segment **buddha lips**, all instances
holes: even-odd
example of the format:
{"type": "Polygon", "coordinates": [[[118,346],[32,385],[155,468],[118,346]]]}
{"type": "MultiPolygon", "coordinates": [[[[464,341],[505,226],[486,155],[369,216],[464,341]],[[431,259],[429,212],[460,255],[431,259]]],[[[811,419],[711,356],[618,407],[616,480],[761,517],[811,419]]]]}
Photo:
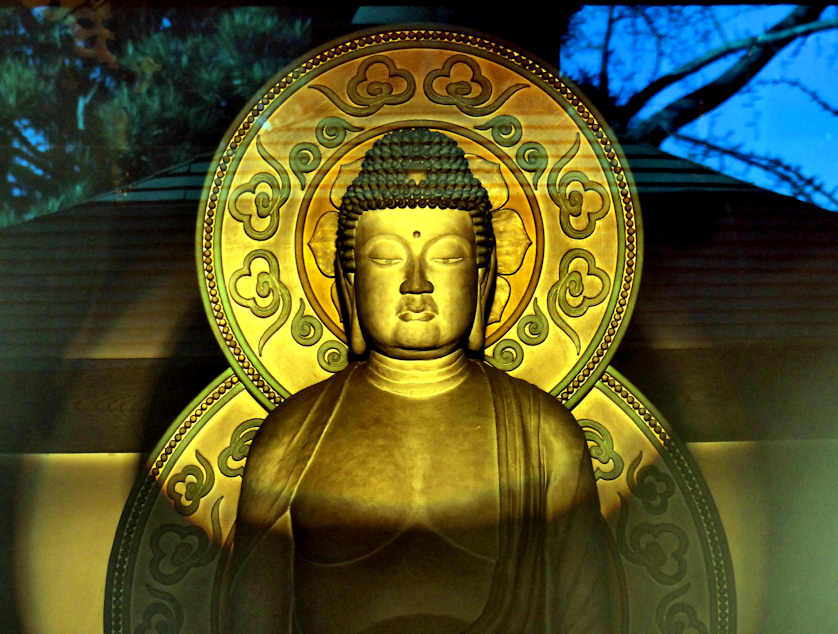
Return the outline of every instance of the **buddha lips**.
{"type": "Polygon", "coordinates": [[[406,322],[415,321],[431,321],[438,313],[438,308],[432,297],[428,296],[409,296],[402,299],[399,305],[397,313],[399,319],[406,322]]]}

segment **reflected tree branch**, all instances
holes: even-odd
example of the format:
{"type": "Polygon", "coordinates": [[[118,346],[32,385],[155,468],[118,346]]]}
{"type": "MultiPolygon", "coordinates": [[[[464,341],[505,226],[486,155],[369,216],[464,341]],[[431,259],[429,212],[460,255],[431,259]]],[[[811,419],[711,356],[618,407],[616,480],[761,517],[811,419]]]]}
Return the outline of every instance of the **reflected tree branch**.
{"type": "Polygon", "coordinates": [[[831,115],[838,116],[838,107],[832,105],[823,99],[818,92],[806,86],[799,80],[778,79],[774,80],[767,80],[759,82],[761,85],[786,86],[799,90],[805,94],[822,109],[831,115]]]}
{"type": "Polygon", "coordinates": [[[608,75],[608,70],[611,39],[615,16],[615,8],[612,4],[609,8],[605,37],[602,49],[601,58],[599,78],[600,88],[606,93],[608,93],[609,80],[608,75]]]}
{"type": "Polygon", "coordinates": [[[731,44],[726,35],[725,31],[716,14],[713,7],[710,7],[708,10],[709,19],[713,24],[715,28],[717,33],[722,41],[724,45],[722,48],[729,47],[731,44]]]}
{"type": "Polygon", "coordinates": [[[717,79],[705,85],[686,96],[671,103],[630,130],[631,136],[636,140],[644,140],[658,146],[669,134],[722,103],[739,90],[751,79],[788,44],[799,37],[819,31],[838,27],[838,19],[816,21],[825,7],[804,7],[796,7],[788,16],[761,35],[732,42],[706,54],[657,79],[630,98],[621,111],[626,122],[641,110],[650,99],[672,84],[718,60],[735,52],[746,50],[745,55],[717,79]]]}
{"type": "Polygon", "coordinates": [[[655,42],[655,48],[656,54],[653,75],[655,75],[659,72],[661,63],[664,55],[663,46],[664,37],[644,8],[635,6],[631,8],[632,13],[644,21],[647,27],[654,38],[655,42]]]}
{"type": "Polygon", "coordinates": [[[819,181],[814,177],[805,175],[800,168],[790,164],[777,157],[762,156],[740,150],[739,148],[720,145],[707,140],[675,132],[672,137],[714,154],[729,157],[770,174],[790,187],[794,195],[813,204],[822,204],[815,200],[815,194],[827,200],[834,206],[838,206],[838,193],[835,188],[829,190],[819,181]]]}

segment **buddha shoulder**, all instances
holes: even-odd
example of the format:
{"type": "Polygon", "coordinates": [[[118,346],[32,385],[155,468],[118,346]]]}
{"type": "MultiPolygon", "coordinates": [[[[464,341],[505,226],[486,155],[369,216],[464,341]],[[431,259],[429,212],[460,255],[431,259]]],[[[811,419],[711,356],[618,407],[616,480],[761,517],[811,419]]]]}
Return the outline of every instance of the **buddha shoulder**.
{"type": "MultiPolygon", "coordinates": [[[[537,426],[541,458],[553,477],[578,477],[580,460],[588,455],[587,444],[583,431],[569,410],[554,397],[541,389],[525,381],[507,375],[515,393],[521,400],[529,403],[533,416],[537,417],[537,426]]],[[[493,372],[500,372],[492,368],[488,369],[493,372]]]]}
{"type": "Polygon", "coordinates": [[[319,436],[318,420],[312,421],[312,413],[326,400],[337,400],[346,377],[343,372],[335,376],[306,388],[288,398],[269,413],[252,442],[245,466],[240,504],[246,507],[253,505],[259,506],[264,498],[271,498],[276,490],[278,482],[287,480],[290,474],[296,473],[319,436]]]}
{"type": "Polygon", "coordinates": [[[331,381],[335,381],[337,377],[333,377],[310,386],[294,394],[280,403],[267,415],[254,440],[248,458],[248,464],[254,460],[260,460],[269,447],[279,447],[286,446],[288,442],[298,434],[307,417],[317,405],[330,386],[331,381]]]}

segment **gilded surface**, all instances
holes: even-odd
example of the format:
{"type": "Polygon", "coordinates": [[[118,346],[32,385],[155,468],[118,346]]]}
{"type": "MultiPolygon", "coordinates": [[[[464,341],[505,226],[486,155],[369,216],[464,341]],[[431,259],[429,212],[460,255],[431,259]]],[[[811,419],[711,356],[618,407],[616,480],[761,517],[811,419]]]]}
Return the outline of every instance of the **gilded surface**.
{"type": "MultiPolygon", "coordinates": [[[[277,464],[286,456],[245,464],[269,411],[284,400],[292,413],[295,392],[332,376],[331,386],[349,385],[353,375],[340,372],[368,345],[375,351],[361,370],[372,389],[396,394],[408,384],[422,419],[435,417],[420,401],[479,382],[474,373],[465,378],[460,356],[465,331],[471,351],[484,349],[487,364],[538,386],[572,408],[588,451],[602,514],[610,529],[619,587],[614,593],[623,631],[732,632],[736,628],[729,558],[714,506],[691,459],[653,407],[607,364],[628,321],[637,290],[641,241],[635,197],[626,166],[608,131],[572,87],[519,53],[477,36],[443,31],[407,30],[365,34],[319,51],[270,82],[232,128],[209,175],[199,222],[197,260],[209,320],[232,368],[205,391],[170,429],[127,505],[112,553],[106,604],[106,632],[219,631],[218,615],[223,602],[224,550],[230,546],[243,479],[252,490],[259,464],[277,464]],[[370,150],[391,131],[405,127],[442,133],[464,151],[469,170],[487,190],[495,246],[490,262],[461,211],[367,211],[351,241],[360,254],[344,261],[335,244],[341,203],[370,150]],[[433,384],[410,383],[416,374],[381,359],[437,363],[441,354],[446,362],[433,368],[433,384]],[[428,358],[403,351],[434,350],[428,358]]],[[[431,474],[450,472],[440,489],[411,506],[391,485],[397,478],[361,482],[365,499],[381,494],[379,510],[411,508],[449,528],[497,507],[491,504],[445,517],[445,502],[472,485],[492,489],[494,474],[481,472],[486,460],[469,463],[482,437],[444,448],[461,460],[439,458],[439,426],[427,425],[428,438],[410,436],[407,466],[431,474]]],[[[501,560],[505,542],[462,532],[447,541],[465,540],[477,559],[501,560]]],[[[560,464],[566,454],[561,443],[544,458],[509,463],[523,470],[560,464]]],[[[335,458],[306,466],[309,482],[327,483],[335,458]]],[[[446,411],[458,420],[481,408],[471,387],[465,408],[453,401],[446,411]]],[[[307,428],[292,440],[304,449],[309,436],[319,449],[320,437],[307,428]]],[[[405,412],[385,406],[375,416],[395,423],[405,412]]],[[[336,456],[356,451],[331,434],[336,456]]],[[[342,495],[358,474],[336,479],[342,495]]],[[[428,177],[421,169],[406,176],[418,186],[428,177]]],[[[495,416],[504,407],[496,389],[482,406],[495,399],[495,416]]],[[[318,610],[300,617],[317,622],[318,610]]],[[[504,516],[502,468],[500,514],[504,516]]]]}
{"type": "Polygon", "coordinates": [[[466,153],[472,172],[488,189],[497,242],[496,289],[486,334],[486,358],[494,366],[537,385],[572,406],[587,392],[604,370],[625,327],[636,295],[640,245],[635,195],[618,148],[580,96],[556,76],[517,53],[482,38],[438,31],[409,30],[360,37],[321,51],[269,83],[225,141],[210,179],[199,226],[201,281],[211,322],[236,372],[267,407],[343,368],[347,360],[345,331],[340,319],[334,267],[334,233],[341,196],[360,168],[364,154],[385,132],[400,127],[423,127],[448,133],[466,153]],[[305,316],[305,322],[288,320],[291,309],[305,316]],[[295,324],[305,323],[307,336],[300,336],[295,324]]]}
{"type": "MultiPolygon", "coordinates": [[[[736,617],[733,578],[723,532],[714,505],[701,475],[685,448],[653,406],[617,372],[611,368],[572,412],[586,434],[603,514],[608,521],[621,565],[621,594],[625,602],[626,632],[735,632],[736,617]]],[[[218,597],[211,592],[219,573],[221,544],[228,539],[234,523],[243,467],[253,434],[267,414],[230,372],[222,376],[174,423],[151,458],[148,471],[129,500],[114,545],[108,581],[105,631],[109,634],[143,632],[215,632],[218,597]],[[203,496],[185,496],[189,483],[198,492],[211,469],[215,486],[203,496]],[[185,517],[178,509],[193,503],[196,511],[185,517]],[[199,465],[198,452],[208,460],[207,472],[199,465]]]]}

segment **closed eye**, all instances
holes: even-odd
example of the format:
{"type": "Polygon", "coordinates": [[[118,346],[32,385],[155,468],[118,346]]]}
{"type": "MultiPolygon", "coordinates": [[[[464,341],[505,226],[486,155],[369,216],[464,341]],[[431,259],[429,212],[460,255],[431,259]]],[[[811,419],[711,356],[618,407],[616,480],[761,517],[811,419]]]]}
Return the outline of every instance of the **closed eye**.
{"type": "Polygon", "coordinates": [[[437,257],[432,259],[433,262],[441,264],[455,264],[463,261],[465,259],[462,257],[437,257]]]}
{"type": "Polygon", "coordinates": [[[374,257],[370,257],[369,260],[377,264],[384,266],[389,266],[397,264],[403,262],[403,258],[398,257],[392,258],[374,257]]]}

